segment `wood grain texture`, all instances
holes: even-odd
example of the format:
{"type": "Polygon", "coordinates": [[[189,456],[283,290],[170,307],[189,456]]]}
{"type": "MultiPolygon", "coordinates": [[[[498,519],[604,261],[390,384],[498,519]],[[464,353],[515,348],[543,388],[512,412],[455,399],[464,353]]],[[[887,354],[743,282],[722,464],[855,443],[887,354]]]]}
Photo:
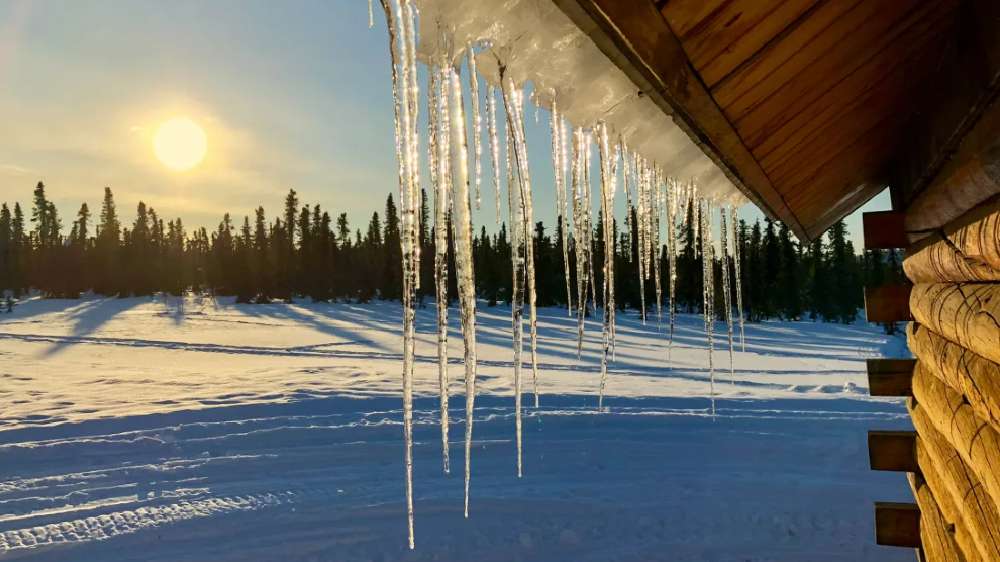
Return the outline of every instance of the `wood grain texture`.
{"type": "Polygon", "coordinates": [[[955,392],[931,374],[918,361],[914,375],[914,398],[923,409],[936,430],[941,433],[953,449],[957,451],[963,462],[968,466],[984,488],[995,506],[1000,498],[1000,434],[986,422],[978,418],[959,393],[955,392]]]}
{"type": "Polygon", "coordinates": [[[919,475],[909,474],[908,478],[914,497],[920,510],[920,542],[928,561],[941,562],[967,562],[963,556],[952,532],[949,532],[949,525],[925,481],[919,475]]]}
{"type": "Polygon", "coordinates": [[[1000,515],[995,504],[975,475],[964,462],[959,454],[936,428],[926,413],[923,406],[910,400],[908,407],[911,417],[919,435],[916,448],[917,463],[947,521],[955,526],[956,540],[967,559],[1000,560],[1000,515]]]}
{"type": "Polygon", "coordinates": [[[936,234],[929,236],[911,248],[903,262],[903,269],[909,279],[915,283],[982,281],[995,282],[1000,281],[1000,197],[996,197],[970,212],[967,220],[947,225],[936,234]]]}
{"type": "Polygon", "coordinates": [[[910,323],[907,328],[907,342],[910,349],[922,363],[924,369],[945,383],[954,391],[963,395],[977,416],[991,424],[996,430],[1000,431],[1000,365],[945,339],[918,323],[910,323]]]}
{"type": "Polygon", "coordinates": [[[911,290],[909,302],[913,318],[940,336],[991,361],[1000,362],[1000,284],[970,283],[915,284],[911,290]]]}
{"type": "Polygon", "coordinates": [[[680,40],[692,64],[710,89],[790,27],[820,4],[820,0],[791,0],[780,2],[749,2],[686,0],[675,0],[666,4],[661,12],[680,40]]]}

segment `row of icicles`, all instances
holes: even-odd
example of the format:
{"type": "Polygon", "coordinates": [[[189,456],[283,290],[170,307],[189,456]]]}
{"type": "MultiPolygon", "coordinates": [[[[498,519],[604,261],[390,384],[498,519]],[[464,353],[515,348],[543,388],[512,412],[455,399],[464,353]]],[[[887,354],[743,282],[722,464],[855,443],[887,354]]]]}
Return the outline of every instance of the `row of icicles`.
{"type": "MultiPolygon", "coordinates": [[[[476,304],[473,268],[473,205],[480,208],[483,179],[483,129],[488,139],[497,224],[501,223],[502,192],[505,187],[511,239],[513,362],[518,477],[522,476],[522,360],[525,308],[528,316],[532,393],[538,408],[537,322],[533,233],[532,185],[527,158],[523,88],[516,86],[500,63],[500,87],[486,86],[484,127],[474,44],[452,46],[452,53],[428,64],[426,91],[427,130],[426,155],[434,198],[434,274],[437,309],[437,344],[443,472],[450,473],[449,437],[448,306],[448,224],[452,229],[464,351],[465,384],[464,513],[468,518],[473,413],[476,390],[476,304]],[[467,61],[471,119],[470,133],[462,84],[462,55],[467,61]],[[505,118],[501,135],[497,104],[503,103],[505,118]]],[[[592,145],[598,147],[601,216],[612,217],[620,167],[628,210],[635,208],[642,318],[646,322],[645,282],[655,284],[657,323],[662,321],[661,260],[661,221],[665,221],[667,255],[669,262],[669,332],[666,357],[669,364],[675,327],[677,227],[686,225],[688,204],[692,205],[695,231],[702,247],[704,324],[709,346],[711,413],[715,416],[713,351],[715,250],[711,216],[717,206],[699,194],[695,181],[681,182],[666,175],[657,165],[634,152],[601,121],[588,128],[570,126],[551,101],[551,143],[557,207],[560,215],[568,313],[577,319],[577,355],[581,355],[588,304],[597,315],[596,263],[603,258],[602,309],[602,356],[597,410],[602,411],[609,359],[615,356],[614,244],[603,244],[604,256],[594,256],[591,175],[592,145]],[[569,226],[563,218],[571,215],[576,287],[571,287],[569,226]]],[[[419,91],[416,62],[417,10],[412,0],[380,0],[388,26],[394,101],[395,147],[400,188],[403,301],[403,413],[409,548],[414,548],[412,454],[415,293],[419,287],[420,175],[419,91]]],[[[736,209],[719,205],[722,263],[730,263],[730,230],[736,243],[736,209]]],[[[721,267],[731,371],[733,377],[733,326],[729,267],[721,267]]],[[[743,336],[739,243],[732,247],[741,345],[743,336]]],[[[602,220],[603,240],[614,240],[613,220],[602,220]]],[[[631,235],[633,214],[627,213],[625,232],[631,235]]]]}

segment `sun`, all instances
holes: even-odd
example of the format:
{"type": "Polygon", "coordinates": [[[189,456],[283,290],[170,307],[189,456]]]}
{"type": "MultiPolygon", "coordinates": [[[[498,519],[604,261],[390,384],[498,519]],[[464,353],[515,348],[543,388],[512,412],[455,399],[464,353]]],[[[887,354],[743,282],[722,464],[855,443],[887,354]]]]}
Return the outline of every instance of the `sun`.
{"type": "Polygon", "coordinates": [[[187,171],[198,165],[205,157],[207,150],[207,138],[203,129],[192,120],[186,117],[174,117],[162,123],[157,129],[153,138],[153,147],[155,155],[165,166],[175,171],[187,171]]]}

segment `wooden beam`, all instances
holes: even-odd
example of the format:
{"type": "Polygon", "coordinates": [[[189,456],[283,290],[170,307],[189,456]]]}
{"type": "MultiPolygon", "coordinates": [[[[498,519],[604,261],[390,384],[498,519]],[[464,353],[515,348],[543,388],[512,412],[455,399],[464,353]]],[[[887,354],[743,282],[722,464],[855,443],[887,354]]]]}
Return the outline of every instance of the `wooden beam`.
{"type": "Polygon", "coordinates": [[[868,431],[868,441],[870,465],[871,470],[906,472],[919,472],[916,457],[916,431],[868,431]]]}
{"type": "Polygon", "coordinates": [[[920,532],[920,512],[918,506],[912,503],[875,502],[874,512],[875,516],[875,526],[876,544],[887,546],[894,546],[916,548],[921,547],[920,532]]]}
{"type": "Polygon", "coordinates": [[[593,40],[600,50],[636,84],[638,89],[663,109],[706,155],[716,163],[732,183],[771,218],[780,219],[803,241],[809,241],[808,234],[715,101],[691,64],[678,39],[653,2],[623,2],[619,0],[554,0],[557,6],[585,33],[593,40]]]}
{"type": "Polygon", "coordinates": [[[867,368],[869,387],[869,395],[874,396],[890,396],[905,397],[912,396],[912,377],[916,359],[867,359],[867,368]]]}
{"type": "Polygon", "coordinates": [[[864,294],[866,317],[869,322],[882,323],[908,321],[912,318],[909,306],[910,293],[912,286],[907,284],[897,284],[878,287],[865,287],[864,294]]]}
{"type": "Polygon", "coordinates": [[[889,249],[904,248],[910,245],[904,227],[904,213],[900,211],[879,211],[863,213],[864,249],[889,249]]]}

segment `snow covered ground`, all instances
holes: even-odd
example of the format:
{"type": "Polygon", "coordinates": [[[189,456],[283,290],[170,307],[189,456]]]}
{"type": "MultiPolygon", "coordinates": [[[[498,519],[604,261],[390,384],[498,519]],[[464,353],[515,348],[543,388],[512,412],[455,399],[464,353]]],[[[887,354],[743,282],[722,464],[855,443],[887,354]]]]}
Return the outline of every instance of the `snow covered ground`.
{"type": "MultiPolygon", "coordinates": [[[[399,304],[234,305],[230,300],[159,298],[149,299],[30,300],[0,319],[0,559],[77,560],[699,560],[738,561],[912,560],[913,552],[873,545],[872,500],[905,501],[910,496],[903,475],[871,472],[867,465],[866,430],[908,427],[902,402],[867,397],[864,358],[906,354],[904,342],[871,326],[776,322],[746,326],[746,352],[737,351],[735,380],[730,381],[727,349],[716,350],[718,417],[709,417],[707,355],[700,316],[681,317],[670,369],[666,363],[666,339],[653,320],[644,327],[633,313],[620,316],[617,356],[608,380],[608,413],[595,414],[601,326],[590,322],[583,358],[576,359],[575,324],[560,308],[539,311],[541,409],[526,409],[524,478],[516,479],[509,308],[482,308],[479,327],[480,393],[476,413],[471,519],[462,518],[462,471],[441,475],[433,307],[418,313],[415,475],[416,551],[407,550],[402,458],[399,304]]],[[[461,457],[464,409],[458,324],[452,326],[452,463],[461,457]]]]}

